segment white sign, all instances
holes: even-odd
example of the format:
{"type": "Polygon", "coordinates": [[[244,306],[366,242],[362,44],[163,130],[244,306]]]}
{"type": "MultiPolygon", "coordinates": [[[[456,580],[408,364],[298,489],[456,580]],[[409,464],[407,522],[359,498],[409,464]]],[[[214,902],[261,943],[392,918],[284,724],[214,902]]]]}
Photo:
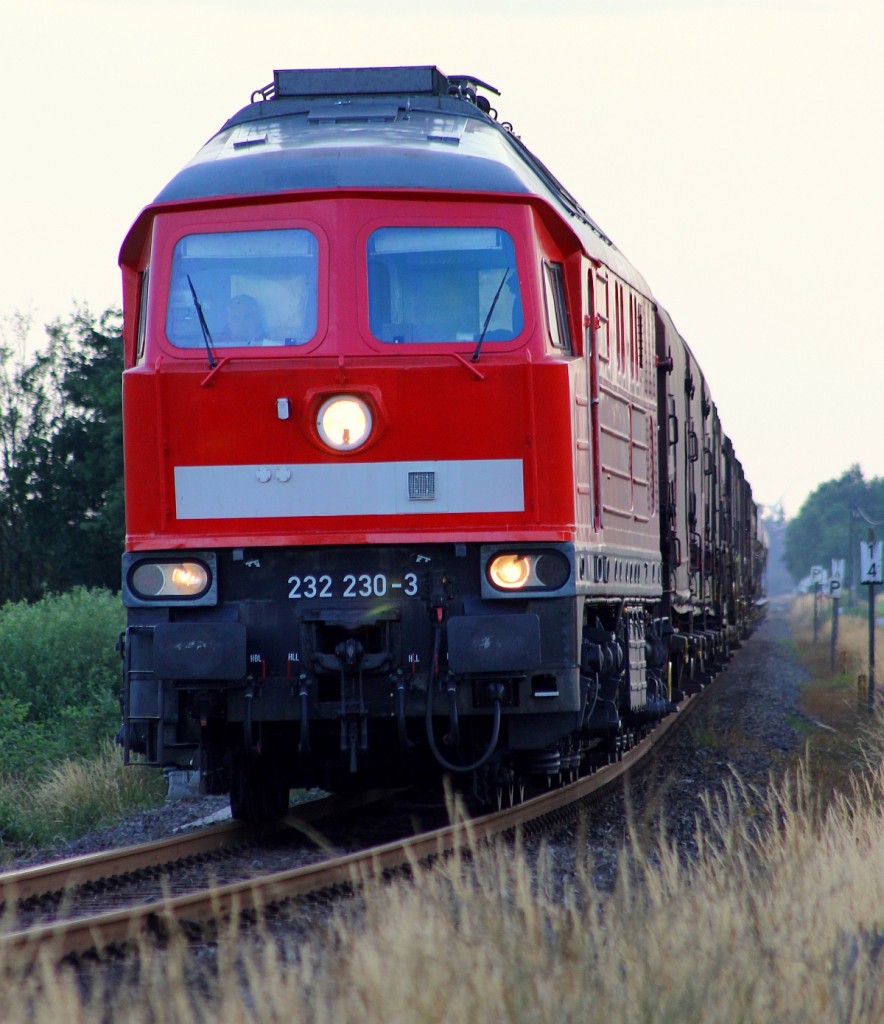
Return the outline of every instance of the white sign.
{"type": "Polygon", "coordinates": [[[872,542],[866,542],[860,543],[860,583],[867,584],[884,583],[884,565],[882,565],[882,541],[872,542]]]}
{"type": "Polygon", "coordinates": [[[831,571],[829,583],[829,594],[834,599],[840,599],[845,569],[845,559],[832,559],[831,564],[831,571]]]}

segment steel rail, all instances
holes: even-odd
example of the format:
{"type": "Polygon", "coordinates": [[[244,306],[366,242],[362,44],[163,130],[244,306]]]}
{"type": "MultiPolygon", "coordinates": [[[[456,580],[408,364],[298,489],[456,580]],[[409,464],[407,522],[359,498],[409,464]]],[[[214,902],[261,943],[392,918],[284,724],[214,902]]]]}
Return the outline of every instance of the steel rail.
{"type": "MultiPolygon", "coordinates": [[[[36,897],[69,890],[94,882],[176,863],[200,855],[242,845],[256,835],[268,835],[267,828],[260,831],[242,822],[230,820],[150,842],[63,859],[0,873],[0,906],[8,906],[36,897]]],[[[331,795],[294,805],[284,819],[274,826],[274,830],[291,829],[306,831],[309,823],[334,814],[357,809],[402,791],[373,789],[365,792],[342,797],[331,795]]]]}
{"type": "Polygon", "coordinates": [[[342,885],[355,887],[379,875],[479,843],[599,794],[615,785],[670,738],[709,688],[685,699],[678,713],[668,716],[643,740],[618,760],[571,784],[550,791],[503,810],[472,819],[465,818],[443,828],[310,865],[109,912],[58,921],[0,935],[0,967],[28,967],[46,953],[54,960],[93,950],[125,946],[152,928],[166,934],[187,923],[204,923],[262,909],[271,904],[342,885]]]}
{"type": "Polygon", "coordinates": [[[242,842],[246,827],[240,822],[229,821],[194,830],[193,834],[184,834],[148,843],[93,853],[13,870],[0,874],[0,902],[6,906],[35,897],[69,889],[114,876],[118,876],[177,861],[242,842]]]}

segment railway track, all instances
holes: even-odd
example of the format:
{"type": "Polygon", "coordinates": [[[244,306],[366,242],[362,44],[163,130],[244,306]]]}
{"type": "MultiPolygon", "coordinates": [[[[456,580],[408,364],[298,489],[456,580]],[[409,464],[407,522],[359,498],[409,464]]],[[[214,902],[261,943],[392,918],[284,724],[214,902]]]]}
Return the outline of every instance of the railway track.
{"type": "MultiPolygon", "coordinates": [[[[646,738],[614,762],[577,781],[482,817],[458,820],[445,827],[315,863],[225,884],[213,884],[177,896],[169,893],[102,912],[74,914],[0,932],[0,965],[8,969],[27,968],[46,955],[54,961],[89,952],[123,948],[146,933],[168,934],[177,928],[192,930],[245,913],[258,912],[271,905],[340,886],[354,887],[378,875],[454,851],[530,825],[576,815],[649,760],[688,717],[707,690],[685,699],[678,714],[669,715],[646,738]]],[[[102,880],[167,868],[200,856],[246,844],[253,833],[241,823],[228,822],[174,838],[0,874],[0,899],[7,908],[4,921],[16,920],[10,908],[21,907],[49,893],[61,894],[62,913],[66,896],[79,888],[102,880]]],[[[377,791],[344,799],[332,797],[297,807],[280,826],[312,832],[310,822],[390,796],[390,791],[377,791]]]]}

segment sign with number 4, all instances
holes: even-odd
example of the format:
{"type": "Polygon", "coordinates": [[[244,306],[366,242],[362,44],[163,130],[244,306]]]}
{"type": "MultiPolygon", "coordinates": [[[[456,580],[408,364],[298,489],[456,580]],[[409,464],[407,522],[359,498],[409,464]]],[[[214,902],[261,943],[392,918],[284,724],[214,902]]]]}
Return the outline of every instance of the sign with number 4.
{"type": "Polygon", "coordinates": [[[882,541],[874,542],[870,541],[860,543],[860,582],[864,584],[877,584],[884,583],[884,565],[882,565],[882,541]]]}

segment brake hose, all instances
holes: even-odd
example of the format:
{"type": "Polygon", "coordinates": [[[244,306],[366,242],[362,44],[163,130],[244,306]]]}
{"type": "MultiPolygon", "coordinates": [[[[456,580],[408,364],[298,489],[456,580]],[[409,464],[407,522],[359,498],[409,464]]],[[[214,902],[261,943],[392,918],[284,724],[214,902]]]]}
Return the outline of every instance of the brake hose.
{"type": "Polygon", "coordinates": [[[446,770],[453,773],[464,773],[476,770],[486,764],[495,751],[499,737],[501,717],[501,706],[499,697],[493,698],[494,714],[491,738],[487,748],[478,760],[471,764],[460,766],[449,762],[440,752],[434,738],[432,720],[434,687],[436,683],[438,660],[441,643],[441,619],[435,623],[433,649],[428,686],[426,706],[426,730],[428,743],[435,759],[446,770]]]}

